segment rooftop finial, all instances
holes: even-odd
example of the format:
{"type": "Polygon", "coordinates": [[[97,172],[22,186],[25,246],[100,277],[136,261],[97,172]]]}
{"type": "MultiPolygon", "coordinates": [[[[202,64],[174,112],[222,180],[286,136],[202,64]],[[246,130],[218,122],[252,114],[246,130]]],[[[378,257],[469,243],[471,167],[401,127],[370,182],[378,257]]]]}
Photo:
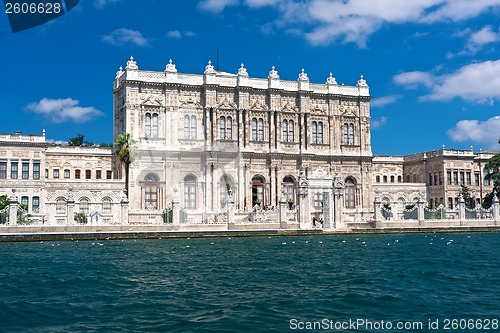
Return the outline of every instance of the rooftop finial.
{"type": "Polygon", "coordinates": [[[268,78],[271,79],[279,79],[278,71],[275,70],[275,66],[273,64],[271,71],[269,73],[268,78]]]}
{"type": "Polygon", "coordinates": [[[330,76],[327,79],[326,83],[329,84],[337,84],[336,80],[333,76],[332,72],[330,72],[330,76]]]}
{"type": "Polygon", "coordinates": [[[128,60],[127,65],[125,69],[128,70],[138,70],[137,62],[134,60],[133,56],[131,56],[129,62],[128,60]]]}
{"type": "Polygon", "coordinates": [[[204,74],[216,74],[216,70],[215,72],[214,67],[212,64],[211,59],[210,61],[209,59],[208,64],[205,68],[204,74]]]}
{"type": "Polygon", "coordinates": [[[299,75],[299,79],[297,80],[302,81],[309,81],[309,79],[306,73],[305,72],[303,67],[300,74],[299,75]]]}
{"type": "Polygon", "coordinates": [[[116,73],[115,79],[118,79],[123,74],[123,70],[122,66],[120,66],[118,71],[116,73]]]}
{"type": "Polygon", "coordinates": [[[174,65],[172,59],[170,59],[168,64],[166,65],[165,72],[172,73],[176,73],[177,71],[175,63],[174,65]]]}
{"type": "Polygon", "coordinates": [[[359,80],[358,81],[357,85],[358,87],[361,86],[366,87],[368,86],[366,82],[366,79],[365,81],[363,75],[361,75],[359,80]]]}
{"type": "Polygon", "coordinates": [[[242,63],[240,68],[238,70],[238,76],[244,76],[248,77],[248,73],[245,67],[244,68],[244,64],[242,63]]]}

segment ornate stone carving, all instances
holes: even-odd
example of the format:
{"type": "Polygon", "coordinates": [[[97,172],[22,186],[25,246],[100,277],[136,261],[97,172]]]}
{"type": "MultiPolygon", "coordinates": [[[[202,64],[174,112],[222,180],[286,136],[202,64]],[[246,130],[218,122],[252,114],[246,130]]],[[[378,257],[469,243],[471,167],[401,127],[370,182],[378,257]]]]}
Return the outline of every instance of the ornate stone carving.
{"type": "Polygon", "coordinates": [[[115,79],[118,79],[123,74],[123,70],[122,66],[120,66],[118,71],[116,73],[115,79]]]}
{"type": "Polygon", "coordinates": [[[166,65],[165,72],[170,73],[177,73],[176,65],[174,63],[173,65],[172,59],[170,59],[168,64],[166,65]]]}
{"type": "Polygon", "coordinates": [[[361,75],[359,80],[358,81],[357,86],[360,87],[366,87],[368,86],[366,82],[366,80],[364,80],[363,75],[361,75]]]}
{"type": "Polygon", "coordinates": [[[307,75],[304,70],[304,68],[302,68],[300,75],[299,73],[298,81],[310,82],[309,81],[309,79],[307,75]]]}
{"type": "Polygon", "coordinates": [[[270,72],[269,71],[268,79],[272,79],[276,80],[280,78],[278,74],[278,71],[276,71],[274,66],[272,66],[272,68],[270,72]]]}
{"type": "Polygon", "coordinates": [[[242,62],[240,69],[239,67],[237,74],[238,72],[238,76],[242,76],[247,77],[249,76],[247,71],[246,68],[245,68],[243,63],[242,62]]]}
{"type": "Polygon", "coordinates": [[[326,84],[331,85],[336,85],[337,83],[336,79],[333,76],[332,72],[330,72],[330,76],[327,79],[326,84]]]}
{"type": "Polygon", "coordinates": [[[213,65],[212,64],[210,60],[209,59],[207,66],[205,68],[204,74],[209,75],[215,75],[216,73],[216,72],[213,65]]]}
{"type": "Polygon", "coordinates": [[[129,61],[128,61],[125,69],[128,70],[138,70],[137,62],[134,60],[133,56],[131,56],[129,61]]]}
{"type": "Polygon", "coordinates": [[[326,172],[323,168],[319,167],[320,168],[317,168],[313,171],[312,176],[315,178],[325,178],[327,175],[327,170],[326,172]]]}

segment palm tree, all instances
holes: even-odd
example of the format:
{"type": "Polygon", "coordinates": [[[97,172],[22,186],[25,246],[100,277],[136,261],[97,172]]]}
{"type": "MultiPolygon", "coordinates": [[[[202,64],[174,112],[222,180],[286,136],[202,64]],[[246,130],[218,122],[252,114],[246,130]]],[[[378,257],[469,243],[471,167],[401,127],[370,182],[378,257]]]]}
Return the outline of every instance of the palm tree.
{"type": "Polygon", "coordinates": [[[134,141],[132,138],[130,133],[121,133],[118,137],[116,142],[114,144],[114,152],[116,157],[125,168],[125,189],[128,196],[129,176],[129,167],[131,163],[131,146],[133,145],[134,141]]]}

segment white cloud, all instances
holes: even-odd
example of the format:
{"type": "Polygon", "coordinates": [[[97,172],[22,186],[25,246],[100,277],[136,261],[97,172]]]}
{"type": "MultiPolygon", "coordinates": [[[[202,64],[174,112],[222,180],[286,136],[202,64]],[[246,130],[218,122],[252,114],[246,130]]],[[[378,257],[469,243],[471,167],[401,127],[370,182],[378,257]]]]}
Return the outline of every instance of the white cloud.
{"type": "Polygon", "coordinates": [[[492,26],[485,26],[480,30],[471,34],[468,40],[467,44],[467,48],[470,52],[475,53],[479,50],[485,45],[491,43],[496,42],[500,40],[500,33],[492,31],[492,26]]]}
{"type": "Polygon", "coordinates": [[[170,38],[175,39],[179,39],[187,37],[192,37],[196,36],[195,32],[187,31],[182,32],[178,30],[171,30],[166,33],[167,37],[170,38]]]}
{"type": "Polygon", "coordinates": [[[112,4],[114,4],[122,0],[94,0],[93,4],[95,8],[101,9],[107,5],[112,4]]]}
{"type": "Polygon", "coordinates": [[[237,0],[203,0],[198,4],[201,9],[215,13],[219,13],[229,6],[234,6],[240,3],[253,8],[265,6],[274,6],[278,11],[280,16],[278,20],[280,26],[284,28],[295,27],[300,23],[309,30],[304,33],[304,37],[312,44],[327,44],[340,40],[345,43],[355,43],[364,48],[369,36],[385,25],[411,23],[422,24],[426,25],[437,22],[455,22],[467,20],[500,6],[500,0],[420,0],[416,1],[392,0],[305,0],[301,1],[291,0],[245,0],[241,2],[237,0]]]}
{"type": "Polygon", "coordinates": [[[372,129],[376,129],[381,127],[385,125],[387,123],[388,119],[387,117],[383,116],[378,119],[375,119],[371,121],[371,125],[372,129]]]}
{"type": "Polygon", "coordinates": [[[130,43],[134,45],[143,47],[146,46],[150,46],[149,41],[138,31],[124,28],[120,28],[115,30],[109,34],[101,36],[101,40],[112,45],[119,46],[125,44],[130,43]]]}
{"type": "Polygon", "coordinates": [[[492,104],[494,100],[500,99],[500,59],[493,61],[488,61],[466,65],[452,73],[438,76],[428,72],[410,72],[397,74],[393,78],[395,83],[412,88],[416,85],[421,84],[430,90],[428,94],[422,97],[424,100],[445,101],[455,98],[460,98],[464,100],[480,103],[488,103],[492,104]]]}
{"type": "Polygon", "coordinates": [[[199,3],[199,7],[203,10],[214,13],[219,13],[223,11],[226,7],[233,6],[238,4],[238,0],[204,0],[200,2],[199,3]]]}
{"type": "Polygon", "coordinates": [[[377,107],[382,107],[386,105],[395,103],[401,96],[399,95],[388,95],[390,96],[385,96],[377,98],[375,98],[371,101],[370,105],[372,108],[377,107]]]}
{"type": "Polygon", "coordinates": [[[498,149],[498,141],[500,137],[500,116],[496,116],[485,121],[473,120],[462,120],[457,123],[454,128],[450,129],[447,133],[452,140],[458,142],[471,141],[486,145],[485,149],[498,149]]]}
{"type": "Polygon", "coordinates": [[[56,123],[60,123],[70,121],[77,123],[81,123],[90,121],[97,117],[103,115],[103,112],[93,107],[82,107],[78,105],[79,101],[71,98],[61,99],[56,99],[44,98],[38,102],[33,102],[26,106],[26,110],[40,114],[50,121],[56,123]]]}
{"type": "Polygon", "coordinates": [[[393,81],[400,85],[405,85],[409,88],[416,88],[419,84],[429,88],[433,85],[434,79],[433,75],[429,73],[420,71],[413,71],[411,72],[406,72],[398,74],[393,76],[393,81]]]}

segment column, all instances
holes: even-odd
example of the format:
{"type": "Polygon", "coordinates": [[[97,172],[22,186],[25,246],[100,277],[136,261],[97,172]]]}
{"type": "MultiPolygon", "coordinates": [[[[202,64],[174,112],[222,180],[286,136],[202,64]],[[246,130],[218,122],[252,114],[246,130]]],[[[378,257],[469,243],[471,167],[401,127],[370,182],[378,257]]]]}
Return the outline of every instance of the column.
{"type": "Polygon", "coordinates": [[[419,198],[417,202],[417,206],[418,218],[419,226],[425,226],[425,222],[424,205],[425,203],[421,197],[419,195],[419,198]]]}
{"type": "Polygon", "coordinates": [[[378,228],[382,228],[382,224],[381,207],[381,201],[379,197],[377,195],[374,201],[374,208],[375,212],[374,216],[375,220],[375,227],[378,228]]]}
{"type": "Polygon", "coordinates": [[[500,225],[500,204],[499,200],[497,196],[497,192],[495,191],[493,192],[492,205],[492,209],[495,225],[500,225]]]}
{"type": "Polygon", "coordinates": [[[465,215],[465,202],[462,193],[460,193],[458,207],[458,216],[460,223],[460,225],[464,225],[465,223],[466,218],[465,215]]]}
{"type": "Polygon", "coordinates": [[[287,221],[287,203],[284,191],[283,190],[279,199],[279,215],[280,225],[280,229],[286,229],[288,228],[287,221]]]}
{"type": "Polygon", "coordinates": [[[230,224],[234,224],[234,203],[233,190],[231,189],[230,188],[228,192],[227,207],[227,223],[230,224]]]}
{"type": "Polygon", "coordinates": [[[13,192],[9,199],[9,225],[17,225],[17,220],[18,204],[19,204],[17,196],[14,194],[14,190],[13,192]]]}
{"type": "Polygon", "coordinates": [[[180,223],[180,202],[178,192],[178,188],[175,186],[173,189],[172,209],[173,214],[172,219],[172,224],[175,225],[179,225],[180,223]]]}
{"type": "Polygon", "coordinates": [[[307,179],[303,170],[302,169],[299,178],[299,201],[298,205],[299,211],[299,229],[307,229],[311,228],[311,222],[310,205],[309,198],[308,183],[307,179]]]}
{"type": "Polygon", "coordinates": [[[129,223],[129,200],[124,190],[122,193],[122,196],[120,202],[121,224],[128,225],[129,223]]]}

